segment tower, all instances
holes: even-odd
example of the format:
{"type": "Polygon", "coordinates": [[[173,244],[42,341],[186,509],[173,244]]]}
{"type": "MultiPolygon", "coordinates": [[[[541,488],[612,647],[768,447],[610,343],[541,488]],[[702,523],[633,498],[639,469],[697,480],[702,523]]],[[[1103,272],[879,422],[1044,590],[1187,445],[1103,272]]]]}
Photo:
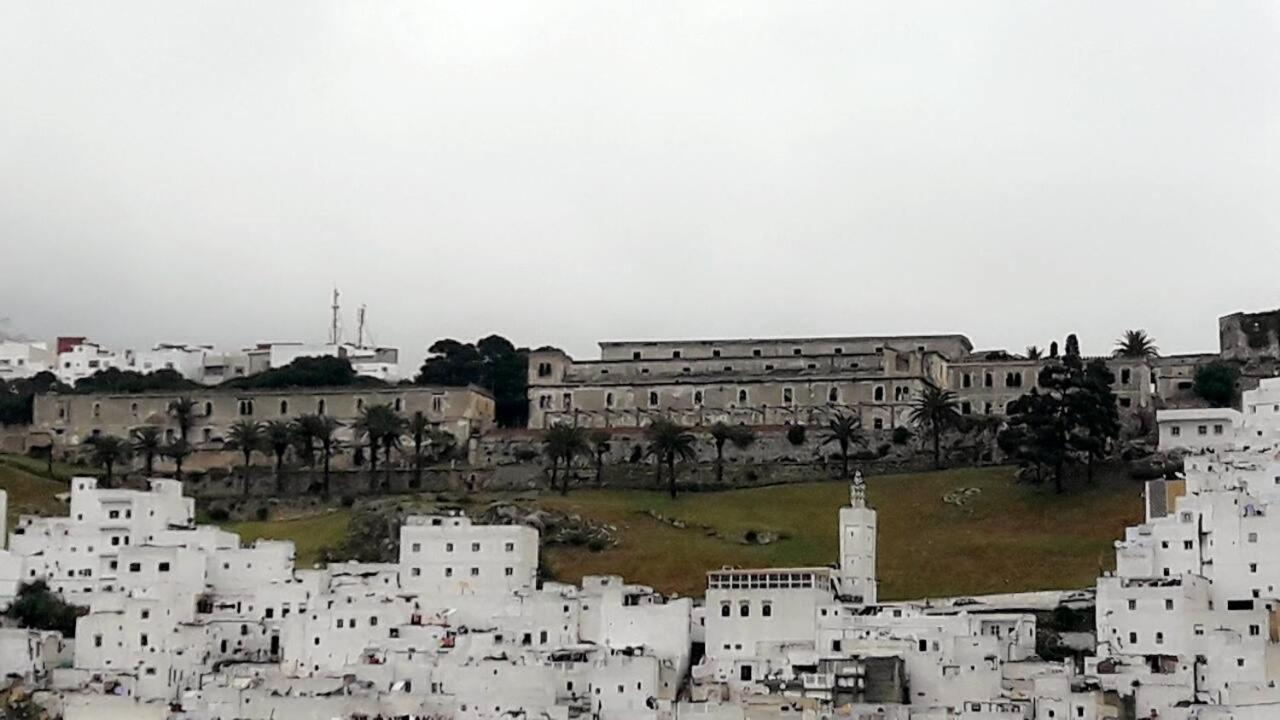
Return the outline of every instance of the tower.
{"type": "Polygon", "coordinates": [[[866,505],[865,483],[859,470],[855,475],[850,487],[850,505],[839,510],[840,547],[840,567],[839,572],[841,593],[863,604],[873,604],[877,601],[876,554],[877,517],[875,511],[866,505]]]}

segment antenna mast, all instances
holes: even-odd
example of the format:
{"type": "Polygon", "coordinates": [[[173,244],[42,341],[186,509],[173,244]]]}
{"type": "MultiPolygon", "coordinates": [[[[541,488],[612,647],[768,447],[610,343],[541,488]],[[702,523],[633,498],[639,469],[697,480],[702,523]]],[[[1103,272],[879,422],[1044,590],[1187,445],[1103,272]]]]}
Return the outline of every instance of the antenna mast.
{"type": "Polygon", "coordinates": [[[357,313],[358,327],[358,335],[357,348],[364,348],[364,329],[365,321],[366,307],[363,303],[358,309],[357,313]]]}
{"type": "Polygon", "coordinates": [[[335,287],[333,291],[331,310],[330,344],[336,345],[340,343],[339,324],[339,290],[335,287]]]}

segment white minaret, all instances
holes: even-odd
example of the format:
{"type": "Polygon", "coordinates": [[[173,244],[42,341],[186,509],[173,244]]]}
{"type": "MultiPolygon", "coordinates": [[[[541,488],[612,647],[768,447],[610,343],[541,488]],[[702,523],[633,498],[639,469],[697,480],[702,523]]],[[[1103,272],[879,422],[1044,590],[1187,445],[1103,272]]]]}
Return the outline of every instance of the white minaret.
{"type": "Polygon", "coordinates": [[[865,485],[861,472],[857,470],[850,488],[850,506],[842,508],[839,513],[840,535],[840,565],[841,593],[863,604],[873,604],[877,602],[876,557],[877,516],[874,510],[866,506],[865,485]]]}

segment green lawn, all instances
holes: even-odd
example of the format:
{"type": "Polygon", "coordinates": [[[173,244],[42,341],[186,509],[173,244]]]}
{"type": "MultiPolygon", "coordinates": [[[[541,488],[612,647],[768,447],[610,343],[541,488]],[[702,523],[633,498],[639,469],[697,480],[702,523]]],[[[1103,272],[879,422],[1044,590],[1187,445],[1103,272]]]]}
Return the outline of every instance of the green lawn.
{"type": "MultiPolygon", "coordinates": [[[[1113,543],[1128,525],[1142,521],[1142,485],[1118,478],[1092,487],[1078,486],[1064,496],[1014,483],[1012,468],[988,468],[874,477],[868,479],[868,503],[877,510],[879,527],[878,562],[881,598],[896,599],[1090,586],[1101,570],[1114,567],[1113,543]],[[963,486],[981,489],[963,508],[942,501],[942,495],[963,486]]],[[[613,573],[669,591],[700,595],[705,584],[704,571],[726,565],[749,567],[820,565],[836,562],[838,550],[837,512],[848,500],[848,487],[841,483],[822,482],[683,496],[674,501],[659,493],[635,491],[584,491],[565,497],[544,498],[541,503],[612,522],[623,531],[620,546],[596,554],[584,548],[550,548],[547,555],[558,577],[572,581],[585,574],[613,573]],[[728,542],[698,529],[677,529],[638,512],[647,509],[694,524],[711,525],[723,535],[739,536],[749,530],[776,532],[790,537],[771,545],[751,546],[728,542]]]]}
{"type": "MultiPolygon", "coordinates": [[[[49,478],[47,460],[8,453],[0,453],[0,466],[6,466],[23,471],[30,475],[49,478]]],[[[100,476],[103,472],[97,468],[80,465],[74,465],[57,461],[53,465],[53,479],[64,481],[69,481],[72,476],[100,476]]]]}
{"type": "Polygon", "coordinates": [[[260,538],[292,540],[296,544],[297,566],[301,568],[309,567],[316,562],[321,548],[327,546],[331,547],[339,545],[344,537],[351,514],[349,510],[343,509],[295,519],[238,522],[225,525],[225,529],[238,533],[245,544],[260,538]]]}
{"type": "Polygon", "coordinates": [[[67,513],[67,506],[56,498],[56,494],[70,491],[66,483],[49,480],[29,473],[12,465],[0,463],[0,488],[7,493],[8,499],[7,528],[12,529],[19,514],[58,515],[67,513]]]}
{"type": "MultiPolygon", "coordinates": [[[[869,477],[869,502],[879,513],[878,569],[883,599],[894,599],[1090,586],[1101,570],[1113,567],[1113,541],[1122,535],[1124,527],[1142,520],[1142,484],[1115,478],[1089,488],[1077,483],[1067,495],[1015,484],[1011,467],[869,477]],[[982,490],[962,508],[942,502],[942,495],[965,486],[982,490]]],[[[820,482],[712,493],[686,494],[673,501],[662,493],[636,490],[581,490],[564,498],[550,494],[536,499],[537,504],[569,511],[618,526],[621,545],[597,553],[578,547],[549,547],[545,556],[557,578],[574,582],[586,574],[614,574],[670,592],[701,595],[707,570],[729,565],[748,567],[824,565],[837,560],[837,510],[849,500],[847,484],[820,482]],[[723,536],[738,537],[750,530],[778,533],[787,537],[770,545],[746,545],[712,536],[696,525],[712,526],[723,536]],[[648,509],[691,525],[682,530],[643,514],[648,509]]],[[[338,511],[304,519],[231,524],[244,538],[273,537],[297,541],[300,566],[312,563],[320,546],[340,544],[350,512],[338,511]]],[[[478,504],[512,495],[490,494],[474,498],[478,504]]]]}

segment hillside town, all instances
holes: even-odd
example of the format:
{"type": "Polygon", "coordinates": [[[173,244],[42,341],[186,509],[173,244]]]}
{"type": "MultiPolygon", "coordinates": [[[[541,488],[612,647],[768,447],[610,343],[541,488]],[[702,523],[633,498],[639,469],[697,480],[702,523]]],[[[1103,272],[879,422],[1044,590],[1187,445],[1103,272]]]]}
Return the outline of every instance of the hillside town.
{"type": "MultiPolygon", "coordinates": [[[[577,584],[552,580],[542,566],[540,530],[523,523],[487,524],[460,508],[402,517],[391,561],[335,561],[302,567],[293,541],[262,539],[244,544],[236,533],[197,521],[197,505],[221,496],[192,481],[191,456],[204,452],[203,472],[243,455],[243,496],[331,495],[329,472],[369,479],[371,492],[415,492],[422,487],[423,455],[410,458],[415,473],[405,486],[376,485],[376,470],[362,471],[356,453],[377,462],[383,436],[372,431],[372,410],[412,419],[428,440],[455,449],[444,461],[474,489],[478,472],[506,463],[554,490],[558,482],[538,451],[516,460],[513,445],[552,445],[581,428],[607,433],[615,462],[638,452],[657,427],[704,429],[713,424],[752,436],[757,453],[786,452],[768,433],[790,436],[797,427],[848,427],[853,443],[908,428],[928,436],[921,398],[944,392],[954,418],[991,417],[1003,437],[1024,420],[1026,397],[1052,396],[1060,367],[1086,368],[1073,336],[1043,352],[976,351],[963,335],[602,344],[602,359],[583,363],[553,349],[527,352],[527,428],[500,428],[493,388],[359,380],[351,387],[221,387],[81,393],[110,367],[82,365],[85,343],[61,343],[52,361],[7,344],[8,367],[30,379],[52,367],[72,373],[32,398],[32,421],[17,434],[25,452],[68,461],[151,427],[160,448],[190,442],[169,468],[120,453],[120,486],[110,473],[72,477],[63,516],[20,515],[0,556],[0,603],[10,608],[0,662],[13,697],[53,717],[190,719],[349,718],[646,718],[928,720],[1269,718],[1280,712],[1273,655],[1280,652],[1275,618],[1280,565],[1268,560],[1270,492],[1280,481],[1280,379],[1268,378],[1278,341],[1260,315],[1221,318],[1222,348],[1215,354],[1163,357],[1140,335],[1136,351],[1087,361],[1103,371],[1111,410],[1128,422],[1150,413],[1152,452],[1179,461],[1145,483],[1145,520],[1115,542],[1115,566],[1086,591],[1078,588],[885,602],[879,598],[877,516],[861,469],[851,475],[848,502],[835,516],[840,552],[827,566],[706,568],[705,588],[692,596],[664,593],[617,575],[584,575],[577,584]],[[292,441],[278,453],[275,485],[252,489],[252,452],[242,434],[265,417],[282,425],[297,412],[324,419],[346,458],[324,456],[324,484],[307,488],[285,486],[279,463],[297,451],[292,441]],[[1199,368],[1232,366],[1234,409],[1201,398],[1199,368]],[[23,623],[29,608],[65,607],[58,622],[23,623]],[[96,372],[71,384],[82,366],[96,372]]],[[[297,355],[241,377],[300,368],[297,355]]],[[[1019,451],[1003,443],[989,462],[1020,461],[1019,451]]],[[[174,361],[169,369],[196,383],[198,366],[174,361]]],[[[676,452],[658,451],[658,469],[668,460],[674,497],[676,452]]],[[[407,461],[387,445],[383,472],[407,461]]],[[[880,454],[863,454],[856,465],[875,469],[880,454]]],[[[319,357],[353,362],[337,347],[319,357]]],[[[568,484],[573,452],[567,454],[561,482],[568,484]]],[[[712,462],[693,451],[681,464],[712,462]]],[[[929,456],[923,436],[912,453],[929,456]]]]}
{"type": "Polygon", "coordinates": [[[830,566],[710,569],[703,598],[669,597],[616,576],[587,576],[579,586],[539,580],[538,533],[532,527],[480,525],[459,514],[410,517],[400,529],[399,561],[297,568],[292,543],[264,540],[245,547],[235,534],[194,522],[194,504],[176,480],[153,479],[146,490],[103,489],[89,476],[73,479],[66,517],[21,517],[0,557],[0,602],[19,603],[33,592],[50,592],[87,609],[70,632],[14,628],[0,629],[0,666],[37,704],[64,718],[536,718],[802,718],[1024,720],[1047,718],[1272,718],[1280,709],[1273,656],[1280,648],[1275,617],[1280,568],[1266,550],[1280,533],[1269,506],[1280,477],[1280,380],[1266,380],[1243,396],[1243,412],[1181,411],[1160,419],[1160,442],[1187,451],[1184,477],[1147,483],[1147,519],[1115,543],[1116,569],[1098,578],[1095,592],[1069,591],[895,602],[877,600],[877,519],[860,474],[851,481],[848,505],[838,512],[839,555],[830,566]],[[1037,656],[1037,611],[1070,611],[1096,607],[1086,651],[1055,660],[1037,656]]]}

